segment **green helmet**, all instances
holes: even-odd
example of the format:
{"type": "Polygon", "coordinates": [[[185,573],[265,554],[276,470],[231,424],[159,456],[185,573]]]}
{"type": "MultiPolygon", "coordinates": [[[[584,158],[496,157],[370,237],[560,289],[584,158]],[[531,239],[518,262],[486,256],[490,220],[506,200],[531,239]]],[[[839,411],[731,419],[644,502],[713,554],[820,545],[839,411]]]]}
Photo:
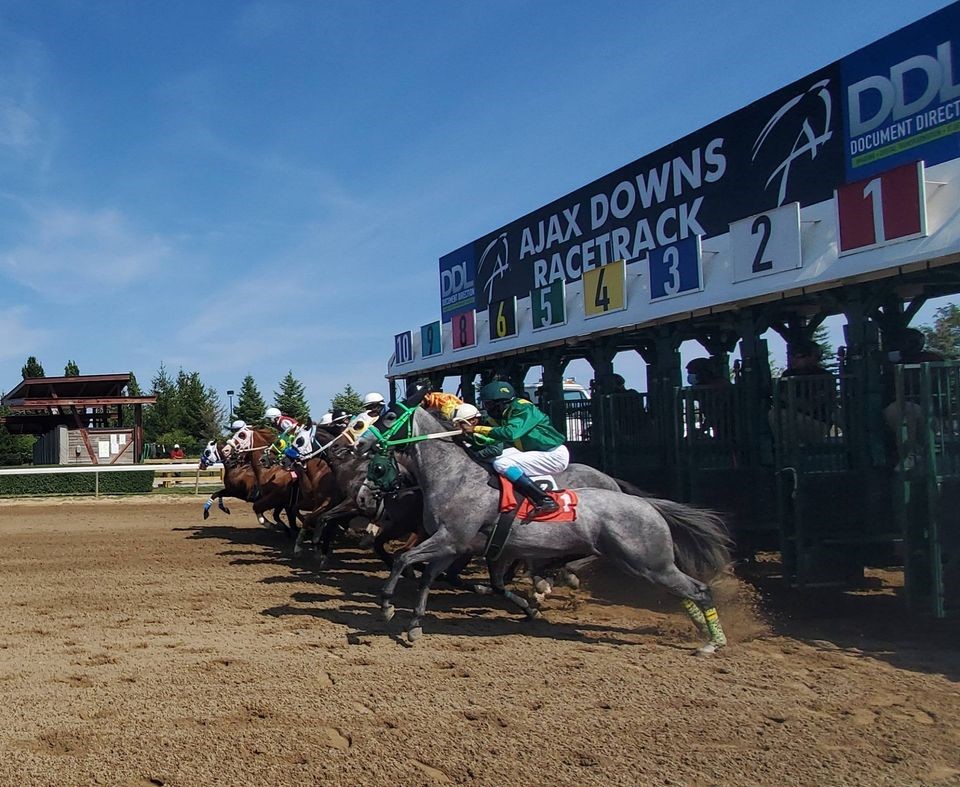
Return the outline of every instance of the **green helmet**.
{"type": "Polygon", "coordinates": [[[482,402],[500,401],[509,402],[516,398],[517,395],[513,387],[509,382],[503,381],[495,381],[485,385],[480,391],[479,396],[482,402]]]}

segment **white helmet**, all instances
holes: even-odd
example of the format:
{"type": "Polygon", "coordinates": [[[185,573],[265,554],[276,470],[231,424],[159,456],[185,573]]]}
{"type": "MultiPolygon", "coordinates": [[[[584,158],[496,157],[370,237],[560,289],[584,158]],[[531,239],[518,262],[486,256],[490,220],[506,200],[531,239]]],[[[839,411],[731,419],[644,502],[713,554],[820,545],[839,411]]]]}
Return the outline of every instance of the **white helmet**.
{"type": "Polygon", "coordinates": [[[455,425],[460,422],[467,421],[480,415],[480,411],[474,405],[467,403],[463,403],[457,407],[453,415],[452,421],[455,425]]]}
{"type": "Polygon", "coordinates": [[[377,392],[368,392],[363,398],[362,403],[364,408],[377,404],[383,405],[385,402],[383,395],[377,392]]]}
{"type": "Polygon", "coordinates": [[[328,411],[322,415],[317,425],[323,426],[332,424],[333,421],[332,412],[328,411]]]}
{"type": "Polygon", "coordinates": [[[242,429],[246,426],[246,422],[240,419],[236,419],[231,425],[231,429],[238,430],[242,429]]]}
{"type": "Polygon", "coordinates": [[[181,448],[180,447],[179,444],[174,444],[174,448],[177,449],[181,448]]]}
{"type": "Polygon", "coordinates": [[[281,416],[281,411],[276,407],[270,407],[265,410],[264,416],[266,419],[275,420],[281,416]]]}

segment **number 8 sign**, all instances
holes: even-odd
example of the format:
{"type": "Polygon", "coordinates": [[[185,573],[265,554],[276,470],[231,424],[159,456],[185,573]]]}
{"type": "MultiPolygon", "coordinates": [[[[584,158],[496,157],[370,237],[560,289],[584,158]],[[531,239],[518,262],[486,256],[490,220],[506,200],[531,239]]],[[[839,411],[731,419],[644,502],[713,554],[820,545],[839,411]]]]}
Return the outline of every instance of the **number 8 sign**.
{"type": "Polygon", "coordinates": [[[472,309],[452,315],[451,320],[452,347],[454,351],[475,346],[476,342],[475,330],[476,316],[475,310],[472,309]]]}

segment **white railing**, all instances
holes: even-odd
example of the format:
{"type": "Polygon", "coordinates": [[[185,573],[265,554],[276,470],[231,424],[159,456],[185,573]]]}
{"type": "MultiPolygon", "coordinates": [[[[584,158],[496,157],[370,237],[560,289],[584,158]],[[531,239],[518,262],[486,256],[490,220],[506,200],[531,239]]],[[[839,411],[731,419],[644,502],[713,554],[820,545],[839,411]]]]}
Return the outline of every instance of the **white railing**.
{"type": "Polygon", "coordinates": [[[201,474],[208,475],[212,472],[217,472],[218,478],[223,464],[215,464],[201,470],[197,462],[191,463],[136,464],[114,465],[79,465],[34,467],[30,466],[6,468],[0,468],[0,476],[13,475],[27,475],[94,474],[95,481],[94,488],[95,497],[99,497],[99,479],[101,473],[130,472],[154,472],[156,479],[156,474],[164,474],[180,472],[189,472],[195,474],[195,491],[199,492],[201,474]]]}

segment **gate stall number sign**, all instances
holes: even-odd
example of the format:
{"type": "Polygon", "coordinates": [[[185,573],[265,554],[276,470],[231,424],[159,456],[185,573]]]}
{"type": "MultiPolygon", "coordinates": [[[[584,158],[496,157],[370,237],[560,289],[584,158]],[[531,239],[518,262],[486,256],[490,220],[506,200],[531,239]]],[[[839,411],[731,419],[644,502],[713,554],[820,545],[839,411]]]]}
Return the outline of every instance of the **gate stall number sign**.
{"type": "Polygon", "coordinates": [[[923,161],[904,165],[865,179],[842,186],[836,192],[836,200],[839,234],[839,255],[844,255],[882,246],[887,244],[927,235],[923,161]]]}
{"type": "Polygon", "coordinates": [[[621,259],[583,273],[583,284],[584,314],[587,319],[609,313],[621,311],[626,308],[625,261],[621,259]]]}
{"type": "Polygon", "coordinates": [[[566,321],[565,296],[565,282],[561,279],[557,279],[549,286],[531,291],[532,330],[537,331],[558,326],[564,325],[566,321]]]}
{"type": "Polygon", "coordinates": [[[745,218],[730,225],[730,238],[733,261],[734,282],[741,282],[802,267],[799,203],[792,203],[776,209],[745,218]]]}
{"type": "Polygon", "coordinates": [[[517,335],[517,304],[516,297],[511,297],[507,299],[492,302],[488,308],[489,324],[489,337],[492,342],[517,335]]]}
{"type": "Polygon", "coordinates": [[[397,365],[411,362],[413,358],[412,331],[407,331],[395,335],[395,361],[397,365]]]}
{"type": "Polygon", "coordinates": [[[474,309],[470,309],[453,315],[451,318],[451,324],[452,346],[453,350],[458,350],[476,346],[476,313],[474,309]]]}
{"type": "Polygon", "coordinates": [[[659,300],[702,290],[701,251],[700,235],[694,235],[667,246],[656,248],[650,252],[648,260],[650,279],[650,301],[659,300]]]}
{"type": "Polygon", "coordinates": [[[423,358],[441,354],[442,350],[441,335],[441,323],[440,320],[421,326],[420,330],[421,340],[421,350],[423,358]]]}

